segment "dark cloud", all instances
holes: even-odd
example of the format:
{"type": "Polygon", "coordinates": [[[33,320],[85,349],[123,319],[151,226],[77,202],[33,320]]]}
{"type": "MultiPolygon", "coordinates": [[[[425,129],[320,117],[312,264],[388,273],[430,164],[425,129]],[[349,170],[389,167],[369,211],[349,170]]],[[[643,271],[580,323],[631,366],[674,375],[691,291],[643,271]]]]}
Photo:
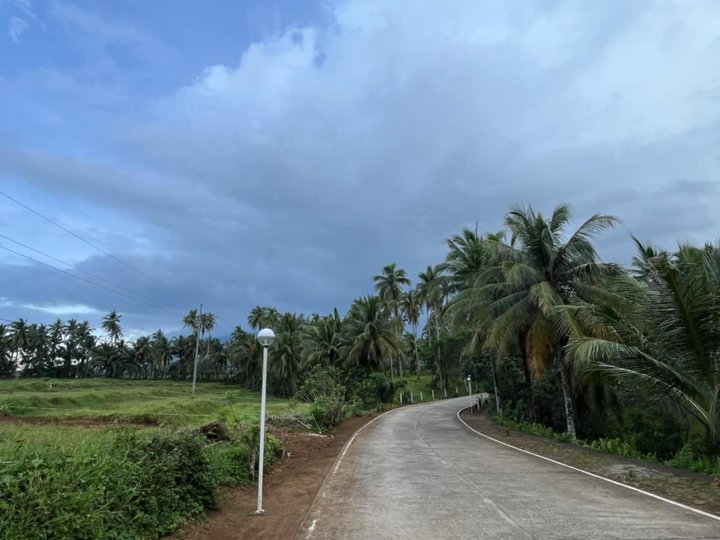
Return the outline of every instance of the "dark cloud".
{"type": "MultiPolygon", "coordinates": [[[[287,29],[238,52],[238,64],[209,66],[193,82],[162,97],[144,99],[142,109],[108,119],[105,131],[93,146],[92,132],[80,136],[92,153],[66,152],[7,141],[0,147],[0,173],[58,198],[68,213],[93,209],[78,230],[90,231],[99,208],[108,210],[116,237],[101,226],[98,240],[158,279],[199,298],[219,316],[222,332],[243,321],[254,304],[273,304],[283,309],[317,313],[347,307],[354,297],[371,290],[370,276],[392,261],[415,273],[444,257],[444,240],[465,225],[496,232],[512,202],[526,202],[549,212],[557,202],[571,202],[579,220],[594,212],[617,214],[625,224],[599,241],[604,255],[626,263],[633,253],[628,231],[670,247],[675,239],[710,240],[717,235],[718,172],[717,147],[720,34],[720,11],[712,2],[681,6],[617,2],[539,2],[533,7],[492,2],[398,3],[351,1],[330,4],[329,25],[287,29]]],[[[7,298],[20,303],[84,303],[101,311],[122,305],[135,328],[178,327],[176,316],[123,302],[46,278],[38,288],[35,269],[7,267],[0,274],[2,282],[17,284],[7,298]]],[[[104,256],[85,261],[104,275],[119,277],[173,309],[188,310],[187,299],[119,268],[104,256]]]]}

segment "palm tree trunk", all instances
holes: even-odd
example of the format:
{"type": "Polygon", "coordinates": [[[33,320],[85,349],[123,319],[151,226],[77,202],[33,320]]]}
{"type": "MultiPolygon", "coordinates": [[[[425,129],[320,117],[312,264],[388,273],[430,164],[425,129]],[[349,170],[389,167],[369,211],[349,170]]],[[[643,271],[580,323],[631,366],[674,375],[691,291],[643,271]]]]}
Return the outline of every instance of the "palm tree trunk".
{"type": "Polygon", "coordinates": [[[419,378],[420,373],[420,369],[419,356],[417,345],[417,324],[413,324],[414,342],[414,351],[416,363],[416,371],[419,378]]]}
{"type": "Polygon", "coordinates": [[[576,437],[576,429],[575,425],[570,383],[570,376],[568,367],[563,363],[561,357],[561,364],[560,369],[562,385],[563,397],[566,419],[567,429],[567,433],[574,438],[576,437]]]}
{"type": "Polygon", "coordinates": [[[525,336],[520,336],[520,345],[523,368],[526,386],[526,395],[528,415],[528,419],[531,423],[535,421],[535,411],[534,396],[532,382],[532,376],[527,355],[527,350],[525,342],[525,336]]]}
{"type": "Polygon", "coordinates": [[[496,405],[496,410],[498,414],[502,414],[501,404],[501,400],[497,384],[494,361],[491,361],[490,365],[492,378],[493,382],[494,390],[496,405]]]}

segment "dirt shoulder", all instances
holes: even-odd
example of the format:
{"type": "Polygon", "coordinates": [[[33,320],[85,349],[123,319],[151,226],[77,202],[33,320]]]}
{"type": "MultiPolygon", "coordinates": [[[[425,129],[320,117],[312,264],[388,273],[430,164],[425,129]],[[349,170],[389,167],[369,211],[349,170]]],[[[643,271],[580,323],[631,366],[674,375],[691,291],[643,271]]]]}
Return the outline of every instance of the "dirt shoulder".
{"type": "Polygon", "coordinates": [[[294,536],[310,507],[327,473],[345,444],[357,429],[372,420],[375,416],[366,416],[352,419],[335,428],[329,436],[317,436],[312,434],[283,431],[272,432],[284,442],[285,456],[265,478],[263,504],[266,514],[255,517],[257,490],[256,486],[240,489],[227,489],[224,494],[222,508],[218,511],[208,513],[206,522],[188,524],[169,538],[179,540],[217,540],[244,539],[285,540],[294,536]]]}
{"type": "Polygon", "coordinates": [[[462,419],[471,427],[482,433],[506,443],[564,463],[655,494],[713,514],[720,515],[720,480],[710,476],[673,468],[658,464],[609,454],[596,450],[550,440],[510,429],[496,423],[487,413],[480,415],[473,415],[463,412],[462,419]]]}

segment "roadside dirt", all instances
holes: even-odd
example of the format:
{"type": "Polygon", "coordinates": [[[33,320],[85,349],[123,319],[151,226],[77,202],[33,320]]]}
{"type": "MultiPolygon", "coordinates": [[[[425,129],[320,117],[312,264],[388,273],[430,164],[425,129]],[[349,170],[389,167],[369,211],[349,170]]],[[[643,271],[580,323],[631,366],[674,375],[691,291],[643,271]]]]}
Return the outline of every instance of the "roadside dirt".
{"type": "Polygon", "coordinates": [[[285,448],[285,454],[280,463],[265,477],[263,503],[265,515],[255,517],[257,490],[256,486],[240,489],[229,489],[224,492],[224,499],[221,510],[207,513],[207,521],[192,523],[182,528],[168,538],[176,540],[238,540],[242,539],[285,540],[293,538],[309,509],[328,471],[346,442],[358,428],[372,420],[374,416],[366,416],[352,419],[339,426],[328,436],[317,436],[312,434],[273,430],[273,434],[282,440],[285,448]]]}
{"type": "Polygon", "coordinates": [[[690,506],[711,513],[720,515],[720,478],[669,467],[660,464],[608,454],[597,450],[554,441],[506,428],[493,420],[487,412],[483,414],[469,414],[465,411],[461,416],[466,423],[478,431],[503,442],[582,469],[690,506]]]}

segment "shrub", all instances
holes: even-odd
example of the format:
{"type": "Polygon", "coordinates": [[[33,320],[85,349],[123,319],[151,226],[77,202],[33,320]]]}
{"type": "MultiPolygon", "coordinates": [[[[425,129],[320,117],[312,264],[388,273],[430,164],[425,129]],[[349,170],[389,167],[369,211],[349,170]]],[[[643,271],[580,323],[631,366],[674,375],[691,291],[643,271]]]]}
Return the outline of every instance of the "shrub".
{"type": "MultiPolygon", "coordinates": [[[[46,428],[38,425],[32,432],[4,428],[0,442],[0,538],[17,540],[90,539],[149,539],[170,532],[186,519],[218,505],[218,486],[223,485],[247,484],[253,475],[250,465],[257,445],[251,446],[252,434],[258,427],[229,430],[230,440],[210,443],[196,432],[137,429],[114,429],[99,431],[65,428],[46,428]]],[[[282,448],[276,439],[268,436],[266,458],[268,467],[282,455],[282,448]]]]}

